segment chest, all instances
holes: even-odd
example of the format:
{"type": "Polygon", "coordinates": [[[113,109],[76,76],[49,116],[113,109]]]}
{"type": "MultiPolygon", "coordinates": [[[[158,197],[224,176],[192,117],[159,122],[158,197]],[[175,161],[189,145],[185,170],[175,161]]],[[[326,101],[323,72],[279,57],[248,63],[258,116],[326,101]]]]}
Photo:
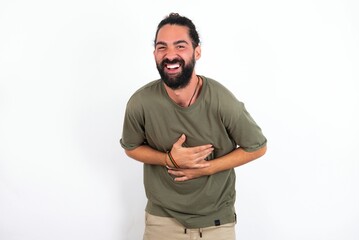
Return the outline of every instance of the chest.
{"type": "Polygon", "coordinates": [[[211,144],[215,147],[214,155],[220,155],[233,149],[234,144],[232,138],[227,132],[226,127],[223,123],[221,117],[216,108],[203,105],[189,110],[184,110],[172,108],[159,108],[145,111],[144,118],[145,125],[144,127],[147,141],[149,145],[161,151],[166,151],[170,150],[172,146],[182,134],[186,135],[185,147],[191,147],[206,144],[211,144]]]}

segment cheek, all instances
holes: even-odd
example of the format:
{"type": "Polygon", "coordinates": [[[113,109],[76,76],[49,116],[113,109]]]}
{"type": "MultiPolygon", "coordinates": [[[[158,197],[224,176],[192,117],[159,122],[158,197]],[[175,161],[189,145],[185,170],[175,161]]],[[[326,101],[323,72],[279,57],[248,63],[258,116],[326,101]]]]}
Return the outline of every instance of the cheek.
{"type": "Polygon", "coordinates": [[[154,59],[157,65],[158,64],[161,62],[161,61],[158,56],[157,57],[155,54],[154,59]]]}
{"type": "Polygon", "coordinates": [[[157,62],[161,62],[163,58],[164,54],[156,53],[155,52],[154,57],[155,61],[157,62]]]}

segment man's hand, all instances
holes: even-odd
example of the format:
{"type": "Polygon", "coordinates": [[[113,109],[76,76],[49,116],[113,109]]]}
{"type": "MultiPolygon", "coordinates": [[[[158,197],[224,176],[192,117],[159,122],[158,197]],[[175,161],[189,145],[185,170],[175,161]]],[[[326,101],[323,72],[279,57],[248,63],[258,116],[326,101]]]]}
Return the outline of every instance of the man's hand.
{"type": "Polygon", "coordinates": [[[175,181],[185,181],[197,178],[204,176],[210,175],[209,171],[209,167],[203,167],[205,168],[195,169],[176,169],[170,168],[168,169],[168,173],[174,176],[175,176],[175,181]]]}
{"type": "Polygon", "coordinates": [[[209,166],[209,164],[205,159],[206,157],[212,153],[214,149],[212,145],[210,144],[203,145],[194,147],[183,147],[183,145],[186,140],[186,137],[183,133],[179,139],[178,139],[176,143],[173,144],[171,151],[171,155],[177,164],[181,169],[193,169],[204,168],[209,166]]]}

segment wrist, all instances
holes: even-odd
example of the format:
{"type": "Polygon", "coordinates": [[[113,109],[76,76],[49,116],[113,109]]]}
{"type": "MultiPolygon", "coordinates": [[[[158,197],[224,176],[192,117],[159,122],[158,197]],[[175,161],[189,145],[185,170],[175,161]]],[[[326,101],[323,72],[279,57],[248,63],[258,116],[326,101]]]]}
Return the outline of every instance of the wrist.
{"type": "Polygon", "coordinates": [[[164,160],[164,166],[168,168],[175,168],[173,164],[171,163],[169,164],[170,161],[169,156],[167,151],[164,155],[165,155],[164,160]]]}
{"type": "Polygon", "coordinates": [[[212,159],[210,162],[209,160],[209,166],[208,166],[204,168],[203,167],[204,174],[209,176],[214,174],[218,171],[215,170],[215,163],[212,159]]]}
{"type": "Polygon", "coordinates": [[[167,154],[170,164],[171,162],[172,168],[180,168],[179,166],[173,157],[171,153],[171,151],[167,151],[167,154]]]}

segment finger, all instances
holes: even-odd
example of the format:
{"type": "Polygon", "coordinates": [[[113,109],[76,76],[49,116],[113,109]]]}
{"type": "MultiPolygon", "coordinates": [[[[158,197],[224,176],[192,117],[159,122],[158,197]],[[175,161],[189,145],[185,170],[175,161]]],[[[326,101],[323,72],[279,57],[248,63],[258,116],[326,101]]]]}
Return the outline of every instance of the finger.
{"type": "Polygon", "coordinates": [[[189,180],[190,179],[186,176],[182,176],[184,177],[176,177],[174,180],[178,182],[181,182],[189,180]]]}
{"type": "Polygon", "coordinates": [[[173,144],[173,146],[178,147],[182,147],[182,146],[186,140],[186,138],[185,134],[182,134],[178,140],[177,141],[177,142],[173,144]]]}
{"type": "Polygon", "coordinates": [[[205,144],[207,145],[203,145],[189,148],[192,152],[197,153],[199,153],[205,151],[213,151],[214,149],[212,145],[210,144],[205,144]]]}
{"type": "Polygon", "coordinates": [[[205,160],[208,156],[212,154],[213,150],[214,149],[208,149],[205,151],[203,151],[195,154],[195,160],[193,161],[198,162],[205,160]]]}
{"type": "Polygon", "coordinates": [[[168,172],[170,174],[178,177],[182,176],[180,177],[184,176],[184,173],[181,171],[173,169],[169,169],[168,172]]]}
{"type": "Polygon", "coordinates": [[[194,168],[198,169],[202,168],[206,168],[210,166],[210,163],[206,161],[203,161],[205,162],[195,164],[193,167],[194,168]]]}
{"type": "Polygon", "coordinates": [[[167,170],[168,173],[176,176],[183,176],[184,175],[182,171],[178,169],[171,168],[167,170]]]}
{"type": "Polygon", "coordinates": [[[175,168],[168,165],[166,165],[166,168],[170,170],[175,169],[175,168]]]}
{"type": "Polygon", "coordinates": [[[200,151],[200,156],[204,159],[209,156],[209,155],[213,153],[214,149],[212,148],[204,150],[201,152],[200,151]]]}

